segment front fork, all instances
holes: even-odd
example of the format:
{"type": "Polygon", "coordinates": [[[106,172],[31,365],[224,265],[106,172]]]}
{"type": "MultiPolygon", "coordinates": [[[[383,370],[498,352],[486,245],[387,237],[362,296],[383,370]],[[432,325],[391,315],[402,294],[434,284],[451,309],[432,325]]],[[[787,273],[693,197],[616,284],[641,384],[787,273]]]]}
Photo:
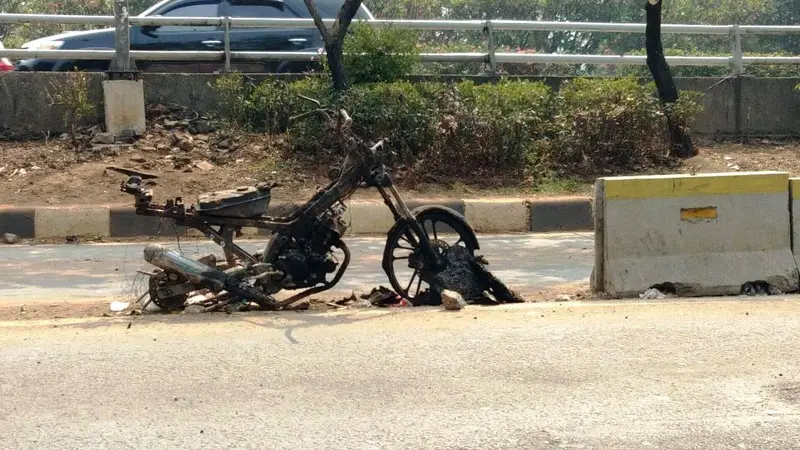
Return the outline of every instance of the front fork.
{"type": "MultiPolygon", "coordinates": [[[[388,174],[384,178],[384,186],[378,186],[378,189],[385,203],[393,213],[396,222],[403,220],[407,222],[419,238],[419,246],[426,266],[434,270],[440,267],[441,261],[439,257],[433,248],[427,233],[424,229],[423,225],[418,222],[403,200],[400,194],[397,190],[388,174]],[[389,193],[386,190],[388,187],[389,193]],[[388,194],[391,193],[391,198],[388,194]],[[394,202],[392,200],[393,196],[394,202]]],[[[410,235],[406,235],[406,237],[413,246],[416,242],[415,236],[410,235]]]]}

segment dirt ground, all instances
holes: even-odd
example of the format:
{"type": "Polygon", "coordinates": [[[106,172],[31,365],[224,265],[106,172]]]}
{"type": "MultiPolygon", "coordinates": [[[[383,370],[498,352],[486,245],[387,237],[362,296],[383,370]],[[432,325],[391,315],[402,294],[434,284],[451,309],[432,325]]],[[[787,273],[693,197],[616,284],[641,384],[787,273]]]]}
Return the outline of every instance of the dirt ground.
{"type": "MultiPolygon", "coordinates": [[[[118,313],[110,311],[108,302],[83,302],[73,301],[65,302],[54,301],[50,302],[23,303],[7,302],[0,305],[0,322],[60,319],[95,317],[120,317],[136,315],[140,312],[132,313],[131,310],[136,309],[136,305],[132,305],[130,310],[118,313]]],[[[584,283],[571,283],[549,288],[525,291],[519,292],[527,303],[560,303],[566,301],[591,301],[604,299],[603,295],[594,293],[584,283]]],[[[346,309],[349,307],[336,307],[331,304],[343,298],[332,294],[321,294],[312,297],[309,302],[308,310],[320,312],[341,309],[346,309]]],[[[267,312],[254,312],[251,314],[270,314],[267,312]]],[[[215,312],[209,314],[227,314],[224,312],[215,312]]],[[[164,313],[157,312],[145,314],[154,314],[160,315],[164,313]]],[[[298,311],[306,310],[301,307],[298,311]]]]}
{"type": "MultiPolygon", "coordinates": [[[[287,159],[282,153],[283,143],[273,136],[212,131],[205,133],[192,132],[163,118],[151,123],[149,134],[131,144],[101,144],[88,142],[91,136],[86,137],[81,150],[76,150],[68,136],[26,142],[0,141],[0,205],[131,204],[133,198],[118,189],[126,176],[105,169],[110,166],[125,167],[159,175],[153,186],[156,202],[182,195],[191,204],[199,193],[256,184],[262,181],[276,181],[282,184],[273,190],[273,197],[279,201],[308,199],[316,189],[328,183],[327,173],[332,161],[287,159]]],[[[699,155],[684,162],[678,171],[686,173],[726,172],[760,170],[783,170],[800,176],[800,141],[777,141],[757,139],[741,143],[699,142],[699,155]]],[[[455,197],[585,195],[591,194],[591,182],[570,181],[534,186],[518,180],[504,179],[501,173],[495,180],[466,179],[451,183],[425,183],[407,179],[400,170],[393,175],[408,197],[455,197]]],[[[377,198],[378,194],[372,190],[357,192],[356,198],[377,198]]]]}

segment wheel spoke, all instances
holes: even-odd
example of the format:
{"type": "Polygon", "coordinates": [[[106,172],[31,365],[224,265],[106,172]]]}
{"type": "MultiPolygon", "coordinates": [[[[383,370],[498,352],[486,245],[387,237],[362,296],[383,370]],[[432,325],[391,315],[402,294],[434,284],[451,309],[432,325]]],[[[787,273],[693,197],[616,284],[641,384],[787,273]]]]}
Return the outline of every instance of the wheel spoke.
{"type": "Polygon", "coordinates": [[[404,260],[408,260],[410,257],[410,255],[405,255],[407,256],[401,256],[399,257],[393,256],[393,261],[404,260]]]}
{"type": "Polygon", "coordinates": [[[421,275],[418,280],[415,296],[414,294],[415,299],[419,295],[421,288],[422,280],[421,275]]]}
{"type": "Polygon", "coordinates": [[[438,240],[438,237],[436,227],[437,222],[433,220],[431,220],[431,224],[433,232],[434,238],[438,240]]]}
{"type": "Polygon", "coordinates": [[[419,271],[415,270],[407,287],[405,290],[406,294],[407,293],[409,292],[412,285],[417,276],[418,272],[419,271]]]}

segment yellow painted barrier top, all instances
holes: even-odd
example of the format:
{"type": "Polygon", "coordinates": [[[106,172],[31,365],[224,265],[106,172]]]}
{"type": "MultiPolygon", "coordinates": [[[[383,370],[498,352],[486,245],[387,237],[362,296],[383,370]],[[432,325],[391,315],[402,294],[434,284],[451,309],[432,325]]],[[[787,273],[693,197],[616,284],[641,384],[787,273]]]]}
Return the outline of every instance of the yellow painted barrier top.
{"type": "MultiPolygon", "coordinates": [[[[789,188],[789,172],[778,172],[764,171],[762,172],[749,172],[698,174],[694,175],[684,174],[649,176],[614,177],[602,178],[606,199],[636,199],[672,197],[687,197],[708,195],[745,194],[766,194],[787,192],[789,188]]],[[[800,179],[798,179],[798,188],[795,192],[800,191],[800,179]]]]}
{"type": "Polygon", "coordinates": [[[800,200],[800,178],[790,178],[789,180],[792,197],[793,200],[800,200]]]}

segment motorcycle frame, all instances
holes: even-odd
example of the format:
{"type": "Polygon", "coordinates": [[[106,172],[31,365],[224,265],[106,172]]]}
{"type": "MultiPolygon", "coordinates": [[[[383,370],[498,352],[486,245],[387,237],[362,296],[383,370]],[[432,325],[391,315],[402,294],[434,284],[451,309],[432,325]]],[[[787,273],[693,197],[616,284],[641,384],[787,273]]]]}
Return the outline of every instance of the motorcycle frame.
{"type": "MultiPolygon", "coordinates": [[[[141,188],[141,178],[134,176],[122,185],[122,190],[136,196],[136,215],[173,219],[177,225],[197,229],[222,248],[228,265],[233,265],[237,257],[249,264],[260,263],[255,257],[233,242],[236,233],[245,227],[269,230],[275,233],[297,236],[304,235],[313,220],[337,204],[342,204],[365,180],[367,188],[376,187],[396,222],[407,221],[416,235],[420,237],[418,244],[425,262],[431,267],[438,267],[441,262],[421,224],[417,221],[400,194],[395,187],[391,177],[382,165],[374,163],[374,158],[362,158],[355,148],[348,157],[358,157],[358,162],[342,172],[338,178],[320,191],[289,216],[283,217],[266,216],[256,219],[234,218],[203,215],[192,207],[187,208],[180,197],[163,205],[151,203],[152,193],[141,188]]],[[[409,233],[405,236],[411,244],[417,244],[417,238],[409,233]]],[[[374,154],[374,148],[370,149],[374,154]]]]}

